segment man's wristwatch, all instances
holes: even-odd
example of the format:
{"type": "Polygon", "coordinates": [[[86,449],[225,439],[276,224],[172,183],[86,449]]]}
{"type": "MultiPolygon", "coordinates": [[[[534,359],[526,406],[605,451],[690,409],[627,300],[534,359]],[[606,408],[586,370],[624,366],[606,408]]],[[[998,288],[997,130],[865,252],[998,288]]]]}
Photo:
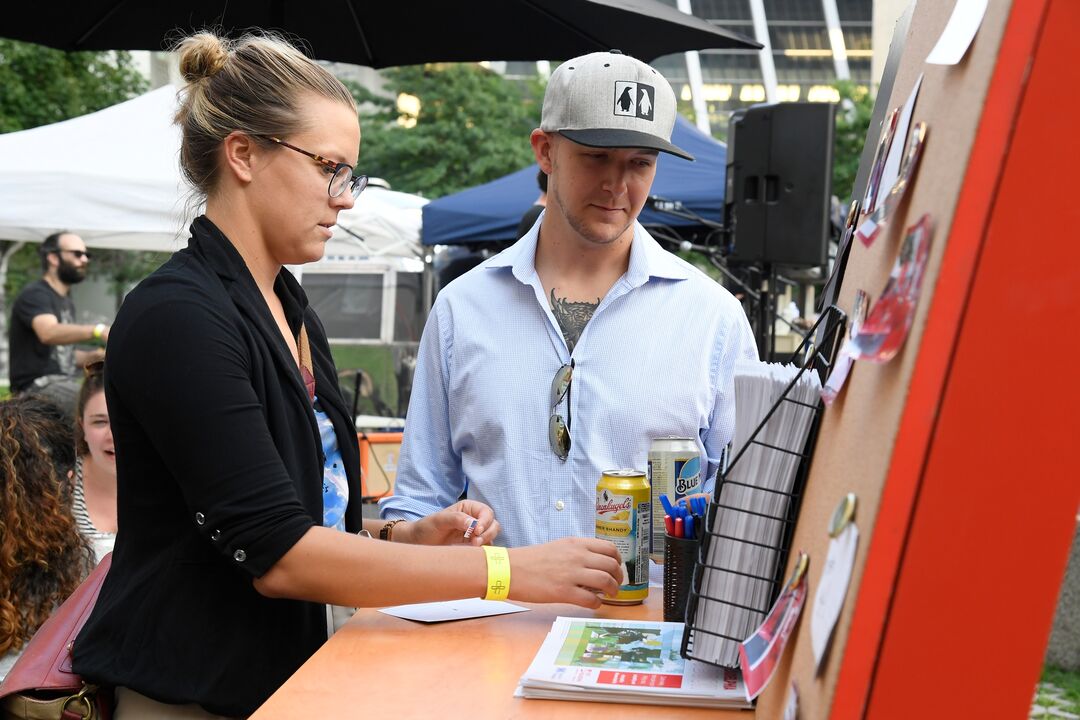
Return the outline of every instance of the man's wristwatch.
{"type": "Polygon", "coordinates": [[[107,326],[103,323],[97,323],[94,327],[92,333],[92,339],[97,340],[102,340],[104,332],[107,326]]]}

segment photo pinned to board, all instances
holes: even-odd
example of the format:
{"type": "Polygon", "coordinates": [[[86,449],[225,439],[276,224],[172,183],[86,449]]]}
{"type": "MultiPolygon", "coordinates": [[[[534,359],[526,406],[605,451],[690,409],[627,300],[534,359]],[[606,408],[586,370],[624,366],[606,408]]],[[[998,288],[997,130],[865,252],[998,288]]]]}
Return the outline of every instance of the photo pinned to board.
{"type": "Polygon", "coordinates": [[[924,214],[916,223],[907,229],[899,253],[882,294],[874,304],[866,320],[862,323],[858,333],[851,338],[853,358],[883,363],[892,359],[903,344],[912,325],[928,258],[933,228],[930,214],[924,214]]]}
{"type": "Polygon", "coordinates": [[[857,289],[854,297],[848,336],[840,350],[821,392],[822,399],[827,407],[833,403],[843,388],[855,359],[855,352],[851,341],[858,333],[867,316],[869,309],[869,296],[863,289],[857,289]]]}
{"type": "Polygon", "coordinates": [[[920,74],[903,104],[892,111],[891,122],[891,137],[883,159],[874,166],[874,175],[877,179],[875,189],[874,207],[866,208],[864,217],[869,217],[881,208],[886,198],[883,194],[892,188],[901,174],[900,170],[909,127],[923,78],[920,74]]]}
{"type": "Polygon", "coordinates": [[[739,663],[745,685],[747,701],[754,700],[767,686],[779,663],[792,631],[800,615],[807,593],[807,570],[809,559],[805,552],[799,551],[791,577],[765,619],[750,636],[739,645],[739,663]]]}
{"type": "Polygon", "coordinates": [[[866,248],[871,245],[894,214],[904,197],[908,189],[913,183],[914,177],[925,143],[927,128],[926,122],[918,122],[913,128],[907,143],[907,151],[900,166],[899,175],[885,199],[870,215],[866,216],[858,228],[856,235],[866,248]]]}
{"type": "Polygon", "coordinates": [[[894,108],[889,113],[882,126],[882,132],[875,153],[861,206],[862,218],[873,213],[880,198],[880,188],[884,170],[900,114],[900,108],[894,108]]]}

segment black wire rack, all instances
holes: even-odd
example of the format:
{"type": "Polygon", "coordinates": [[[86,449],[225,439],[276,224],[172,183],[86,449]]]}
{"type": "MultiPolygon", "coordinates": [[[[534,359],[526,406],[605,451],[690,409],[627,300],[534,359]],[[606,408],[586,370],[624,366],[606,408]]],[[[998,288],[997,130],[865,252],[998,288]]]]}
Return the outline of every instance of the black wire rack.
{"type": "Polygon", "coordinates": [[[789,396],[806,371],[817,372],[823,385],[839,350],[847,320],[845,313],[833,304],[823,312],[794,353],[795,360],[801,362],[799,371],[788,384],[723,472],[719,474],[705,520],[686,611],[686,630],[683,634],[681,653],[683,657],[725,667],[736,667],[738,663],[722,663],[695,651],[695,639],[701,647],[706,636],[739,645],[746,637],[736,637],[697,621],[699,610],[715,611],[724,605],[760,614],[758,622],[765,617],[782,589],[784,572],[818,433],[823,405],[820,398],[812,405],[789,396]],[[771,451],[799,457],[794,479],[789,492],[734,481],[732,472],[751,445],[762,446],[771,451]],[[764,442],[758,438],[769,421],[783,403],[793,403],[810,409],[814,413],[805,444],[802,448],[786,448],[764,442]],[[743,514],[779,523],[778,544],[765,544],[733,535],[724,535],[713,531],[718,526],[717,517],[723,513],[743,514]],[[749,551],[764,550],[773,569],[766,574],[758,575],[708,561],[711,544],[720,542],[742,544],[749,551]],[[707,595],[702,590],[706,574],[723,573],[744,577],[755,586],[757,599],[740,597],[744,602],[707,595]],[[742,489],[738,496],[745,500],[757,493],[766,493],[780,499],[784,511],[778,516],[749,510],[746,503],[731,503],[732,492],[724,493],[726,486],[742,489]]]}

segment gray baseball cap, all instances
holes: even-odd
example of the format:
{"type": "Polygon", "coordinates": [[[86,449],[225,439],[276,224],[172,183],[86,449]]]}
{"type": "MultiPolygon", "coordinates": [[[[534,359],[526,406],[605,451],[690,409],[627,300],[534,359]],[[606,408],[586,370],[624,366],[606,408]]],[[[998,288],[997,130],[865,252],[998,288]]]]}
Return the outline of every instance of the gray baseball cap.
{"type": "Polygon", "coordinates": [[[565,61],[552,73],[544,98],[540,130],[556,132],[579,144],[592,147],[653,149],[691,160],[693,156],[670,142],[677,111],[675,94],[667,80],[652,67],[617,50],[597,52],[565,61]]]}

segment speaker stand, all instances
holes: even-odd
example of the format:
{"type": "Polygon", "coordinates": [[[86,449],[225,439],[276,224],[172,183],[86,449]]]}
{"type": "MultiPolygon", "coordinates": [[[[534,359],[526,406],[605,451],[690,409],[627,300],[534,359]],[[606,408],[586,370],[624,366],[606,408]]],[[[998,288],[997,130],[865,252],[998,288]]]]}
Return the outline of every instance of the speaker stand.
{"type": "Polygon", "coordinates": [[[766,262],[761,264],[759,271],[760,275],[760,282],[757,303],[757,325],[755,336],[757,340],[759,358],[770,363],[774,360],[775,348],[775,289],[777,285],[777,276],[775,266],[771,263],[766,262]]]}

